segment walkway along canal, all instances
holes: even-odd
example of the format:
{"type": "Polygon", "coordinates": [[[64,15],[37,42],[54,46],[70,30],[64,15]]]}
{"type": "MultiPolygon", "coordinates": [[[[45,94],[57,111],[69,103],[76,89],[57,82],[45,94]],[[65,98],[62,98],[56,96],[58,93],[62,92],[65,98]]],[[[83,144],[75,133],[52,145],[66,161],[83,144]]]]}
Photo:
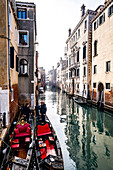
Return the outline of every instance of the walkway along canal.
{"type": "Polygon", "coordinates": [[[89,107],[85,106],[81,107],[81,106],[75,103],[73,99],[69,99],[67,95],[60,92],[58,92],[46,91],[45,94],[41,94],[40,99],[41,100],[39,101],[44,100],[47,106],[47,114],[56,132],[60,142],[62,150],[64,160],[64,164],[65,170],[77,170],[75,169],[82,170],[100,170],[104,169],[105,170],[109,170],[113,169],[113,116],[112,116],[106,112],[103,112],[96,109],[98,108],[89,107]]]}

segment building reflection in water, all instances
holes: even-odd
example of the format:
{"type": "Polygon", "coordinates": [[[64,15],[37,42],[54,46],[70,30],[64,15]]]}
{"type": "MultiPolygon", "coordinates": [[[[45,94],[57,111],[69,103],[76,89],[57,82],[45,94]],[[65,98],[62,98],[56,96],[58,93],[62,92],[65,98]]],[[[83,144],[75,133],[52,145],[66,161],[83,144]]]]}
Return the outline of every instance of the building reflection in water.
{"type": "Polygon", "coordinates": [[[113,163],[113,117],[106,113],[98,110],[96,108],[88,107],[86,106],[82,107],[74,102],[73,99],[69,99],[66,95],[67,94],[58,93],[57,96],[57,114],[60,115],[60,123],[66,123],[65,132],[65,134],[67,138],[66,143],[70,158],[76,163],[77,169],[81,169],[80,170],[84,169],[88,170],[97,169],[110,169],[108,170],[113,169],[112,167],[113,163]]]}

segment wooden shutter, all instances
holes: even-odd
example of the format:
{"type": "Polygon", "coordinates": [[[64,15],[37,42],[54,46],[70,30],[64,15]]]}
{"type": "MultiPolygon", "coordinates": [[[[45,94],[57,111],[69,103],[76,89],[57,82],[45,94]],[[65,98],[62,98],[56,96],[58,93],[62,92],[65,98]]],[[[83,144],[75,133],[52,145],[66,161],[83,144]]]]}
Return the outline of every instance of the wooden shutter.
{"type": "Polygon", "coordinates": [[[13,68],[14,68],[14,47],[10,47],[10,67],[13,68]]]}

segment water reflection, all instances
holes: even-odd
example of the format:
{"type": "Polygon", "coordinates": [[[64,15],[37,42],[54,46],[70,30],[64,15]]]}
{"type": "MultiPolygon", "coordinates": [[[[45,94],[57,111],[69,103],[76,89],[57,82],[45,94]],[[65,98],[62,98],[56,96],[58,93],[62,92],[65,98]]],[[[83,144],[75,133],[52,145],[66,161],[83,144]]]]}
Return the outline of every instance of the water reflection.
{"type": "MultiPolygon", "coordinates": [[[[57,113],[55,112],[59,117],[59,125],[63,124],[65,138],[64,137],[65,142],[65,146],[69,154],[70,162],[71,160],[76,163],[76,165],[77,169],[82,170],[92,170],[97,169],[101,170],[104,169],[112,169],[113,163],[113,117],[109,115],[104,112],[99,111],[95,108],[87,107],[86,106],[82,107],[74,102],[73,100],[68,98],[65,94],[54,92],[47,92],[46,94],[46,98],[47,105],[51,105],[57,108],[57,113]]],[[[67,169],[69,162],[65,162],[65,169],[69,170],[67,169]]],[[[75,165],[71,165],[69,169],[75,169],[75,165]]],[[[64,157],[67,156],[64,153],[64,157]]],[[[56,131],[57,129],[59,127],[56,127],[56,131]]]]}

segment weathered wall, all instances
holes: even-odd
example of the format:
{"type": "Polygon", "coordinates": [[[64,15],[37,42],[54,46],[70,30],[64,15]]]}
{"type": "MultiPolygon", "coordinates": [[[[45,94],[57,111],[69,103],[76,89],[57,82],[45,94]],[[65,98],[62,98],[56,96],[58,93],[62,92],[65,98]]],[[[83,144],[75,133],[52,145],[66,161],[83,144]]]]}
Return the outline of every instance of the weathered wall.
{"type": "Polygon", "coordinates": [[[0,3],[0,7],[2,10],[2,12],[0,12],[0,87],[5,88],[3,87],[4,85],[7,90],[8,86],[8,27],[7,12],[7,1],[3,0],[1,0],[0,3]]]}
{"type": "MultiPolygon", "coordinates": [[[[36,65],[36,61],[35,56],[36,58],[36,53],[34,48],[35,44],[35,30],[34,13],[34,8],[30,8],[26,6],[27,10],[27,19],[18,19],[18,29],[20,30],[24,30],[29,31],[29,47],[20,47],[20,45],[18,49],[19,63],[21,59],[26,59],[28,62],[28,75],[20,75],[19,73],[19,104],[22,105],[28,103],[31,105],[31,99],[33,95],[34,93],[35,95],[35,90],[34,86],[35,82],[34,79],[36,68],[35,70],[36,65]],[[30,82],[33,81],[34,81],[34,83],[30,82]]],[[[18,3],[17,6],[18,8],[18,3]]]]}

